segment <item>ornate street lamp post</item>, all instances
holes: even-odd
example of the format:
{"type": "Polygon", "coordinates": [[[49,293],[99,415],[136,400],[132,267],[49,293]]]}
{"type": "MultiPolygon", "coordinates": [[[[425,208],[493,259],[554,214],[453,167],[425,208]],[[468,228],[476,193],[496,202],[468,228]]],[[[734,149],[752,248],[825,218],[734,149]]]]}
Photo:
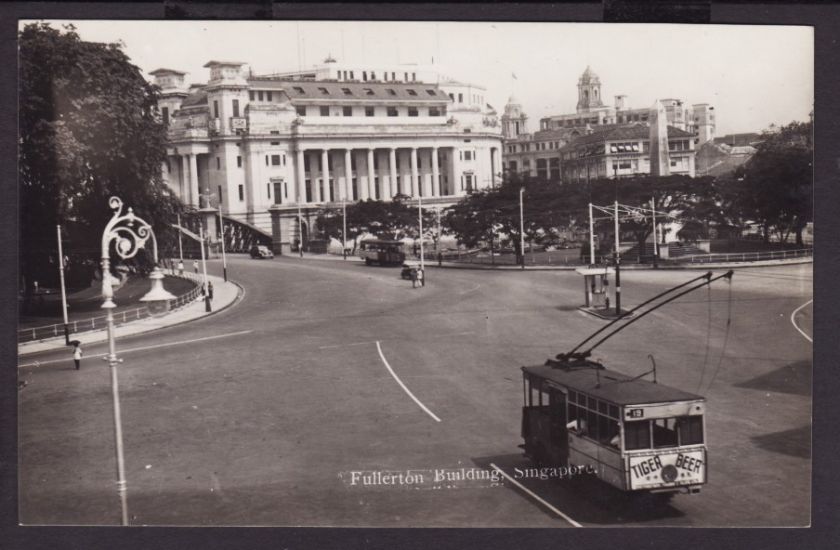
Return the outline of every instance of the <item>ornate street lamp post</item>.
{"type": "Polygon", "coordinates": [[[121,503],[123,525],[129,525],[128,514],[120,403],[119,398],[117,365],[123,361],[117,358],[116,354],[113,310],[116,306],[113,300],[113,288],[110,271],[110,246],[113,240],[116,253],[120,258],[127,259],[134,257],[140,248],[144,248],[147,241],[151,238],[154,261],[154,267],[151,275],[152,289],[140,300],[147,302],[151,313],[155,314],[168,311],[169,300],[176,298],[164,289],[162,283],[163,275],[158,265],[158,256],[156,239],[150,225],[135,215],[129,206],[126,215],[122,214],[123,202],[117,197],[110,197],[109,206],[114,212],[103,233],[101,244],[102,292],[104,302],[101,307],[106,310],[107,329],[109,352],[105,359],[109,364],[111,376],[117,467],[117,485],[121,503]]]}

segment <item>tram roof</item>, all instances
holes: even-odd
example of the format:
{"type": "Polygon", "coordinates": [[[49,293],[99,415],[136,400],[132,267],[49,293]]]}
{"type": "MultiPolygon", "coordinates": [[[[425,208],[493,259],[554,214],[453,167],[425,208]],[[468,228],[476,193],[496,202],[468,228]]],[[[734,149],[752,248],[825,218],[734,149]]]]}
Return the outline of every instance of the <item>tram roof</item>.
{"type": "Polygon", "coordinates": [[[575,367],[567,369],[540,365],[521,367],[524,372],[559,384],[572,390],[619,405],[631,405],[680,401],[704,400],[702,396],[650,381],[632,377],[613,370],[581,367],[575,367]]]}

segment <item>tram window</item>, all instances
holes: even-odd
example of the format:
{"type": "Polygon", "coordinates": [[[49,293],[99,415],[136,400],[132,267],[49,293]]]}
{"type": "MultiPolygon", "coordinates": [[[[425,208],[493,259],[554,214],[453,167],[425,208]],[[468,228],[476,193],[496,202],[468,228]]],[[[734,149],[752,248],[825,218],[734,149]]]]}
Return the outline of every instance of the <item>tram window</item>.
{"type": "Polygon", "coordinates": [[[608,410],[608,415],[613,418],[618,418],[618,407],[615,405],[609,405],[608,410]]]}
{"type": "Polygon", "coordinates": [[[577,396],[578,396],[577,392],[573,391],[569,391],[568,397],[568,401],[571,403],[577,403],[577,396]]]}
{"type": "Polygon", "coordinates": [[[604,416],[599,416],[599,426],[598,430],[599,440],[603,445],[610,445],[614,437],[619,434],[619,428],[617,420],[611,419],[604,416]]]}
{"type": "Polygon", "coordinates": [[[598,404],[598,412],[602,414],[607,415],[608,413],[608,405],[607,403],[603,401],[599,401],[598,404]]]}
{"type": "Polygon", "coordinates": [[[703,423],[702,416],[686,416],[678,419],[678,428],[680,445],[686,445],[699,444],[703,443],[703,423]]]}
{"type": "Polygon", "coordinates": [[[665,419],[657,419],[653,421],[653,440],[654,448],[673,447],[678,445],[677,422],[677,418],[667,418],[665,419]]]}
{"type": "Polygon", "coordinates": [[[575,405],[570,404],[568,410],[568,416],[567,420],[570,422],[575,421],[579,418],[579,408],[575,405]]]}
{"type": "Polygon", "coordinates": [[[540,404],[542,406],[549,406],[550,402],[550,395],[548,392],[540,390],[539,394],[540,404]]]}
{"type": "Polygon", "coordinates": [[[597,410],[597,401],[596,399],[592,397],[588,397],[587,400],[587,407],[593,411],[597,410]]]}
{"type": "Polygon", "coordinates": [[[592,439],[599,440],[599,416],[596,412],[589,410],[591,411],[586,411],[587,424],[588,428],[588,432],[586,435],[592,439]]]}
{"type": "Polygon", "coordinates": [[[625,449],[629,450],[644,449],[650,448],[650,425],[649,421],[635,421],[633,422],[625,422],[624,427],[625,449]]]}

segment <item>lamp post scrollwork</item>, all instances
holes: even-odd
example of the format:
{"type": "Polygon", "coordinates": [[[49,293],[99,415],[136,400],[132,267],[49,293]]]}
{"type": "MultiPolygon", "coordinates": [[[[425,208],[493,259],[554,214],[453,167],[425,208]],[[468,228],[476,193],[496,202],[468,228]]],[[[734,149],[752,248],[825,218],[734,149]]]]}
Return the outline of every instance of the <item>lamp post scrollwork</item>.
{"type": "Polygon", "coordinates": [[[121,503],[123,525],[129,524],[120,402],[119,398],[117,365],[123,361],[116,356],[115,333],[113,310],[117,307],[113,300],[114,295],[112,278],[110,269],[111,265],[110,251],[112,242],[117,256],[123,259],[133,258],[140,249],[146,248],[146,243],[151,240],[154,265],[150,278],[152,282],[152,288],[140,301],[147,302],[151,314],[168,311],[169,300],[176,298],[162,287],[163,275],[158,264],[158,253],[156,239],[151,227],[145,220],[136,216],[130,206],[123,215],[123,202],[117,197],[110,197],[109,206],[114,212],[103,233],[101,243],[102,294],[104,301],[101,308],[106,310],[107,330],[109,350],[105,358],[110,368],[117,464],[117,485],[121,503]]]}

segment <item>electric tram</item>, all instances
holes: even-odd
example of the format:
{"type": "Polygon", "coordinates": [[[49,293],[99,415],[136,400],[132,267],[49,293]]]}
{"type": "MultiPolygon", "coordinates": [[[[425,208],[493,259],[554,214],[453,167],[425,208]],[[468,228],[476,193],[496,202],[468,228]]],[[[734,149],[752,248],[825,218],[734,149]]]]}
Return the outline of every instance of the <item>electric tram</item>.
{"type": "Polygon", "coordinates": [[[402,265],[405,260],[404,244],[402,241],[390,240],[365,240],[360,243],[359,250],[360,257],[365,261],[366,265],[371,265],[375,263],[382,266],[389,265],[402,265]]]}
{"type": "Polygon", "coordinates": [[[656,368],[639,376],[631,377],[590,359],[592,350],[613,335],[658,308],[690,292],[721,278],[731,279],[732,271],[713,278],[710,272],[666,291],[646,301],[604,326],[567,353],[560,354],[541,365],[523,367],[523,402],[521,432],[525,455],[541,467],[582,467],[610,485],[630,493],[660,493],[667,497],[677,492],[698,493],[707,481],[708,464],[705,425],[706,401],[704,397],[657,383],[656,368]],[[652,306],[629,320],[629,316],[668,294],[701,280],[705,280],[652,306]],[[584,351],[578,351],[584,344],[621,321],[625,321],[584,351]],[[653,381],[643,378],[653,373],[653,381]]]}

